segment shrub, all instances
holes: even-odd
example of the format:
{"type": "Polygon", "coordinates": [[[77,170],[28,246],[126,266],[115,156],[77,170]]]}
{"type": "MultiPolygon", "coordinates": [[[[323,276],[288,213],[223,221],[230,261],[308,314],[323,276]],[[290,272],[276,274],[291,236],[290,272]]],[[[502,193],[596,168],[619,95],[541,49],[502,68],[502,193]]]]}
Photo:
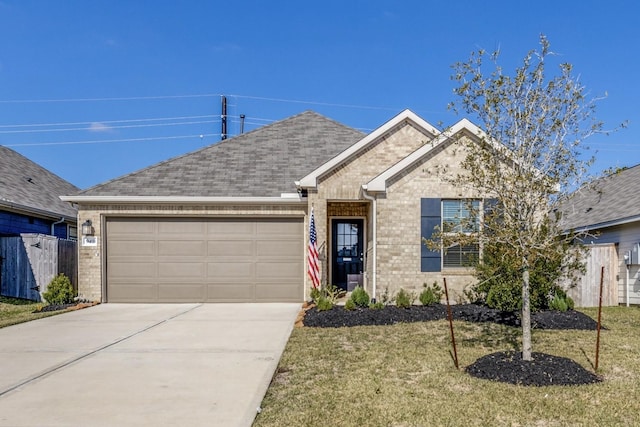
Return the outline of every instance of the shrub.
{"type": "Polygon", "coordinates": [[[490,288],[487,294],[486,301],[486,305],[491,308],[510,312],[520,310],[522,301],[521,294],[521,287],[507,284],[501,284],[499,285],[495,285],[490,288]]]}
{"type": "MultiPolygon", "coordinates": [[[[476,267],[476,275],[478,282],[467,295],[472,302],[484,303],[491,308],[508,307],[510,311],[521,309],[522,287],[522,271],[520,265],[520,257],[506,245],[490,242],[483,247],[483,260],[476,267]]],[[[584,264],[579,257],[572,257],[573,252],[568,250],[553,253],[539,254],[529,260],[530,285],[530,307],[533,312],[549,308],[551,301],[559,288],[556,284],[559,278],[565,277],[569,278],[580,272],[584,271],[584,264]]]]}
{"type": "Polygon", "coordinates": [[[569,297],[566,294],[562,289],[558,289],[552,300],[551,300],[549,304],[549,308],[553,310],[562,311],[573,310],[574,306],[574,301],[569,297]]]}
{"type": "Polygon", "coordinates": [[[333,307],[333,302],[327,298],[323,296],[320,296],[316,303],[318,312],[319,311],[324,311],[331,310],[333,307]]]}
{"type": "Polygon", "coordinates": [[[331,284],[327,284],[322,291],[322,296],[331,302],[332,305],[335,305],[337,301],[341,295],[344,291],[336,286],[331,284]]]}
{"type": "Polygon", "coordinates": [[[68,304],[73,303],[75,295],[72,285],[68,277],[61,273],[50,281],[47,288],[47,291],[42,295],[48,304],[55,305],[68,304]]]}
{"type": "Polygon", "coordinates": [[[315,287],[312,287],[311,289],[310,296],[313,301],[317,301],[319,298],[321,294],[320,289],[315,287]]]}
{"type": "Polygon", "coordinates": [[[419,296],[419,300],[423,306],[428,306],[437,303],[439,303],[443,294],[442,288],[438,284],[434,282],[430,287],[425,283],[422,291],[419,296]]]}
{"type": "Polygon", "coordinates": [[[370,298],[367,292],[361,287],[357,286],[352,292],[349,301],[353,302],[355,307],[359,307],[364,308],[368,307],[370,302],[370,298]]]}
{"type": "Polygon", "coordinates": [[[347,310],[352,311],[350,310],[355,310],[356,306],[356,304],[351,298],[347,300],[345,304],[344,309],[347,310]]]}
{"type": "Polygon", "coordinates": [[[379,302],[371,303],[369,304],[369,308],[373,310],[379,310],[384,308],[385,306],[385,304],[381,302],[377,301],[379,302]]]}
{"type": "Polygon", "coordinates": [[[401,288],[396,295],[395,299],[395,303],[397,307],[402,308],[409,308],[412,304],[412,299],[413,299],[410,293],[401,288]]]}

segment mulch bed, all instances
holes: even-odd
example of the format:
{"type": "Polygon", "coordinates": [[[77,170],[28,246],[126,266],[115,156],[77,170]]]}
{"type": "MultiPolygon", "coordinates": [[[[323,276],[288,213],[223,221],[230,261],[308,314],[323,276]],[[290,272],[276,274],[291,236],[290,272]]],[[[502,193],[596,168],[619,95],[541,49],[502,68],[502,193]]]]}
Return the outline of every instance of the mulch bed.
{"type": "MultiPolygon", "coordinates": [[[[507,351],[494,353],[481,357],[465,369],[468,374],[479,378],[527,386],[572,385],[583,385],[603,381],[600,377],[586,370],[582,366],[570,359],[542,353],[532,353],[532,361],[523,361],[520,352],[507,351]]],[[[413,306],[406,309],[388,306],[378,310],[366,309],[346,310],[342,307],[336,307],[326,311],[319,311],[314,307],[306,309],[302,321],[305,327],[322,327],[329,328],[374,325],[387,325],[399,323],[432,321],[447,319],[446,305],[436,304],[431,306],[413,306]]],[[[597,322],[590,317],[578,311],[570,310],[563,312],[548,310],[531,314],[532,329],[561,330],[597,330],[597,322]]],[[[452,314],[454,319],[472,322],[491,322],[516,327],[521,327],[519,313],[503,312],[474,304],[452,305],[452,314]]]]}
{"type": "Polygon", "coordinates": [[[46,312],[55,311],[65,310],[69,309],[70,310],[76,310],[93,306],[99,304],[96,302],[76,302],[68,304],[49,304],[42,307],[34,311],[34,313],[46,312]]]}
{"type": "MultiPolygon", "coordinates": [[[[343,327],[373,325],[388,325],[398,323],[421,322],[447,319],[446,305],[435,304],[430,306],[414,306],[405,309],[392,306],[386,306],[380,310],[366,309],[346,310],[342,307],[337,306],[325,311],[319,311],[314,307],[306,311],[303,322],[304,326],[311,327],[343,327]]],[[[592,318],[578,311],[570,310],[563,312],[549,310],[531,314],[532,329],[563,329],[596,330],[597,324],[592,318]]],[[[504,312],[475,304],[451,305],[454,320],[460,320],[472,322],[492,322],[517,327],[521,326],[519,314],[512,312],[504,312]]]]}

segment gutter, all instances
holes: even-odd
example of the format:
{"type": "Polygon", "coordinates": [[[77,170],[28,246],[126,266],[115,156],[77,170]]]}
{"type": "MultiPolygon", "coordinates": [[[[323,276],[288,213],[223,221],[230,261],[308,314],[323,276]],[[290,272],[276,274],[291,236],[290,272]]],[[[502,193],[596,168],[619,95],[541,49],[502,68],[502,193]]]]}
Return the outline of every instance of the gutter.
{"type": "Polygon", "coordinates": [[[372,301],[375,302],[376,300],[376,290],[377,281],[376,283],[377,275],[376,277],[377,265],[377,198],[368,194],[367,191],[367,185],[362,185],[363,195],[364,198],[372,202],[372,208],[373,212],[372,219],[372,237],[373,247],[372,278],[372,301]]]}
{"type": "MultiPolygon", "coordinates": [[[[589,225],[581,226],[573,229],[574,232],[586,232],[603,228],[611,227],[621,225],[627,224],[633,222],[640,221],[640,216],[636,216],[628,217],[589,225]]],[[[572,231],[570,230],[564,230],[567,232],[572,231]]]]}
{"type": "Polygon", "coordinates": [[[27,206],[16,203],[6,200],[0,199],[0,206],[12,211],[19,213],[25,213],[30,214],[44,218],[56,220],[60,218],[64,218],[66,222],[67,221],[74,223],[78,220],[75,216],[70,216],[45,210],[27,206]]]}
{"type": "Polygon", "coordinates": [[[280,197],[205,197],[183,196],[60,196],[61,200],[68,202],[83,204],[168,204],[205,204],[209,205],[222,204],[232,205],[265,204],[292,205],[307,204],[307,199],[296,194],[283,193],[280,197]]]}

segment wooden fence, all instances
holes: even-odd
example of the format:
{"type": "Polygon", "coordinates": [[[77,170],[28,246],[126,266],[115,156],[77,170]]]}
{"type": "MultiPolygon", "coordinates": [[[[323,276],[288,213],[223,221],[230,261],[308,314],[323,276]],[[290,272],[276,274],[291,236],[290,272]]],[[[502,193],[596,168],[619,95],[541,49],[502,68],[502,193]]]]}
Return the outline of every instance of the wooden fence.
{"type": "Polygon", "coordinates": [[[68,277],[77,290],[77,242],[68,240],[62,240],[52,236],[37,234],[23,234],[19,237],[0,237],[0,295],[42,301],[41,294],[46,291],[48,284],[57,274],[62,273],[68,277]]]}
{"type": "Polygon", "coordinates": [[[581,276],[577,286],[569,289],[567,293],[574,300],[576,307],[597,307],[599,302],[601,267],[605,266],[604,275],[602,300],[603,306],[618,306],[618,284],[616,279],[618,272],[618,261],[617,250],[615,244],[598,244],[596,245],[590,245],[586,257],[586,270],[585,274],[581,276]]]}

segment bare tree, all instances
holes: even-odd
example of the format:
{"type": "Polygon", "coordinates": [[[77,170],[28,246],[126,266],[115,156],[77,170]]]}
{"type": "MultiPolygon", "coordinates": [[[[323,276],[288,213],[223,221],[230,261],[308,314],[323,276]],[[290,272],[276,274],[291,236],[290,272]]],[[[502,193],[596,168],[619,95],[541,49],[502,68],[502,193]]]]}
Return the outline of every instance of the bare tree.
{"type": "Polygon", "coordinates": [[[540,48],[527,53],[522,64],[512,76],[505,75],[497,62],[500,52],[490,54],[482,50],[472,53],[468,61],[455,64],[452,78],[458,85],[455,91],[460,100],[449,105],[455,112],[463,111],[475,117],[484,131],[476,141],[466,143],[467,156],[463,164],[464,173],[450,179],[459,186],[473,188],[477,194],[494,194],[499,202],[481,215],[482,233],[460,233],[455,236],[440,234],[441,239],[452,239],[460,245],[472,240],[480,244],[497,244],[507,249],[521,271],[522,289],[522,356],[524,360],[531,360],[530,282],[529,269],[533,260],[541,256],[558,256],[567,261],[566,265],[575,264],[575,259],[568,244],[577,236],[560,229],[556,215],[558,203],[585,181],[592,159],[585,159],[585,138],[602,131],[603,124],[594,117],[597,98],[589,98],[578,78],[572,75],[572,65],[565,63],[559,64],[558,72],[553,77],[545,75],[545,65],[553,58],[546,36],[540,36],[540,48]],[[493,70],[487,75],[484,69],[485,61],[493,65],[493,70]]]}

